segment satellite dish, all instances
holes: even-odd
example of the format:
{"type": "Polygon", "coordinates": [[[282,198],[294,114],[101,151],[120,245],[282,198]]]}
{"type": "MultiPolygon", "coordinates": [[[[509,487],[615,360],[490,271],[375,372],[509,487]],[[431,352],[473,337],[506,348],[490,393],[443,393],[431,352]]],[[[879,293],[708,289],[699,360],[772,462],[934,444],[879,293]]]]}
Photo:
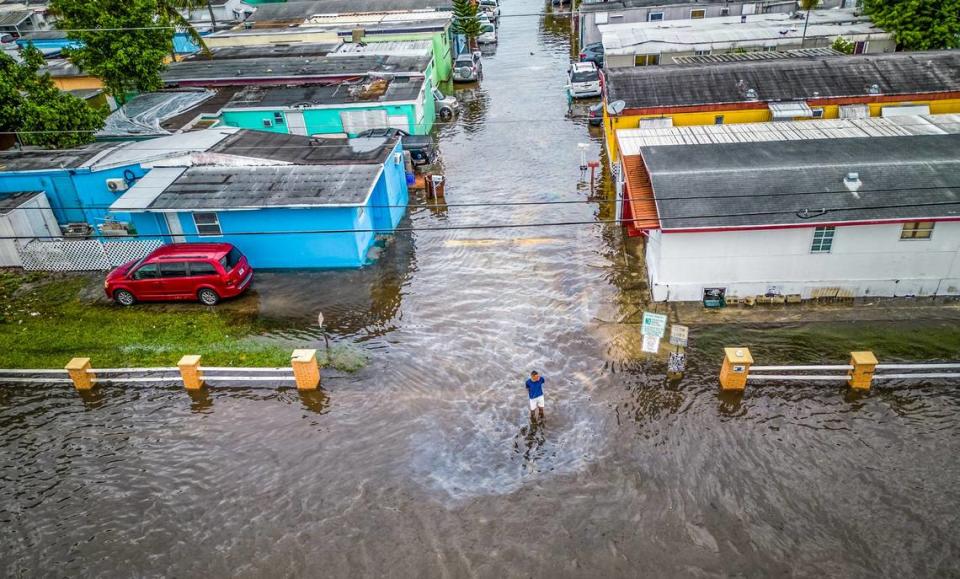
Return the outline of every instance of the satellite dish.
{"type": "Polygon", "coordinates": [[[625,101],[621,100],[617,100],[612,102],[607,105],[607,112],[612,115],[616,116],[623,112],[625,108],[625,101]]]}

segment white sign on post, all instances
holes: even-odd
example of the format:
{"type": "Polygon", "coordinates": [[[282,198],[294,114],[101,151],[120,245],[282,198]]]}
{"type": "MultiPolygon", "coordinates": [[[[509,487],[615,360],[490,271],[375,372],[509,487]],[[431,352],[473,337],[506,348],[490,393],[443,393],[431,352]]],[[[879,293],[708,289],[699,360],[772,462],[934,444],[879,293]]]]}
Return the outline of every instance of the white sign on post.
{"type": "Polygon", "coordinates": [[[643,312],[641,332],[644,336],[655,336],[660,339],[664,336],[667,323],[667,315],[657,314],[647,312],[643,312]]]}
{"type": "Polygon", "coordinates": [[[655,354],[659,352],[660,338],[656,336],[644,335],[642,343],[642,351],[655,354]]]}
{"type": "Polygon", "coordinates": [[[688,342],[689,329],[687,326],[676,324],[671,326],[670,338],[669,341],[673,345],[686,347],[688,342]]]}

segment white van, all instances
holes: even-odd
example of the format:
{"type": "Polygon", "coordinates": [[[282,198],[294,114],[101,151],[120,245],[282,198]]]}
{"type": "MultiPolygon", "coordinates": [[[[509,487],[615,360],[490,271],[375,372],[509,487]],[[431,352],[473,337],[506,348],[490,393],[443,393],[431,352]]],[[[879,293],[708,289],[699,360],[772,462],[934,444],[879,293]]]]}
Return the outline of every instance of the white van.
{"type": "Polygon", "coordinates": [[[491,44],[497,42],[497,36],[496,27],[491,23],[481,24],[481,34],[477,38],[477,42],[480,44],[491,44]]]}
{"type": "Polygon", "coordinates": [[[569,73],[569,82],[568,86],[570,93],[573,98],[583,98],[600,96],[601,90],[599,71],[594,63],[589,61],[575,63],[571,65],[569,73]]]}

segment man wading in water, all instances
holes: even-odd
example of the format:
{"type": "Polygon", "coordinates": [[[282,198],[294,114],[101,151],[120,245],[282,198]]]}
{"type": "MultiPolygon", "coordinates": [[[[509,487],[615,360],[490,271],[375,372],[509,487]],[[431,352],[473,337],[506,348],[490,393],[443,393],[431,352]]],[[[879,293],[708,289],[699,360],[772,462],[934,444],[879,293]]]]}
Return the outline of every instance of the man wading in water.
{"type": "Polygon", "coordinates": [[[531,420],[535,420],[537,408],[539,411],[539,419],[544,420],[544,395],[543,390],[544,378],[539,376],[538,372],[533,371],[526,383],[526,387],[528,391],[531,420]]]}

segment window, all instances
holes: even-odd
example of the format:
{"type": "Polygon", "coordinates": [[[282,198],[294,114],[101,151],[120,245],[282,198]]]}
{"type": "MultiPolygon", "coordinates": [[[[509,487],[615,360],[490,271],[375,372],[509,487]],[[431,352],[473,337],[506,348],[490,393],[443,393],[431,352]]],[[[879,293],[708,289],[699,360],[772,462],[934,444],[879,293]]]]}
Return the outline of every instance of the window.
{"type": "Polygon", "coordinates": [[[766,45],[768,46],[764,46],[763,50],[766,52],[775,52],[777,49],[776,45],[766,45]]]}
{"type": "Polygon", "coordinates": [[[269,119],[263,119],[263,126],[266,128],[272,127],[273,125],[273,121],[269,119]]]}
{"type": "Polygon", "coordinates": [[[635,56],[635,66],[642,66],[659,65],[659,54],[639,54],[635,56]]]}
{"type": "Polygon", "coordinates": [[[705,18],[705,9],[691,9],[690,16],[691,19],[701,19],[705,18]]]}
{"type": "Polygon", "coordinates": [[[714,124],[716,125],[720,125],[724,124],[724,115],[716,115],[714,119],[714,124]]]}
{"type": "Polygon", "coordinates": [[[285,121],[283,114],[280,112],[275,112],[274,115],[274,124],[278,125],[282,125],[286,122],[285,121]]]}
{"type": "Polygon", "coordinates": [[[133,279],[137,280],[150,279],[154,279],[159,277],[159,272],[157,264],[148,264],[139,268],[133,275],[133,279]]]}
{"type": "Polygon", "coordinates": [[[167,263],[161,263],[160,266],[161,277],[166,278],[171,278],[188,277],[187,262],[169,262],[167,263]]]}
{"type": "Polygon", "coordinates": [[[206,262],[189,262],[190,276],[197,276],[218,275],[218,272],[212,263],[206,262]]]}
{"type": "Polygon", "coordinates": [[[923,222],[904,223],[901,231],[900,240],[928,240],[931,238],[935,223],[930,221],[923,222]]]}
{"type": "Polygon", "coordinates": [[[835,232],[835,227],[829,226],[815,227],[811,249],[811,253],[830,253],[832,248],[832,244],[835,232]]]}
{"type": "Polygon", "coordinates": [[[730,11],[729,7],[724,7],[722,8],[721,9],[720,16],[729,16],[730,12],[730,11]]]}
{"type": "Polygon", "coordinates": [[[823,118],[824,114],[824,109],[820,108],[813,108],[812,110],[813,114],[813,118],[823,118]]]}
{"type": "Polygon", "coordinates": [[[664,20],[664,16],[663,12],[650,12],[648,15],[648,21],[652,22],[655,21],[662,21],[664,20]]]}
{"type": "Polygon", "coordinates": [[[709,55],[711,54],[711,50],[707,49],[708,50],[695,50],[694,53],[695,56],[704,56],[709,55]]]}
{"type": "Polygon", "coordinates": [[[198,236],[217,236],[222,235],[217,213],[193,213],[193,217],[198,236]]]}

